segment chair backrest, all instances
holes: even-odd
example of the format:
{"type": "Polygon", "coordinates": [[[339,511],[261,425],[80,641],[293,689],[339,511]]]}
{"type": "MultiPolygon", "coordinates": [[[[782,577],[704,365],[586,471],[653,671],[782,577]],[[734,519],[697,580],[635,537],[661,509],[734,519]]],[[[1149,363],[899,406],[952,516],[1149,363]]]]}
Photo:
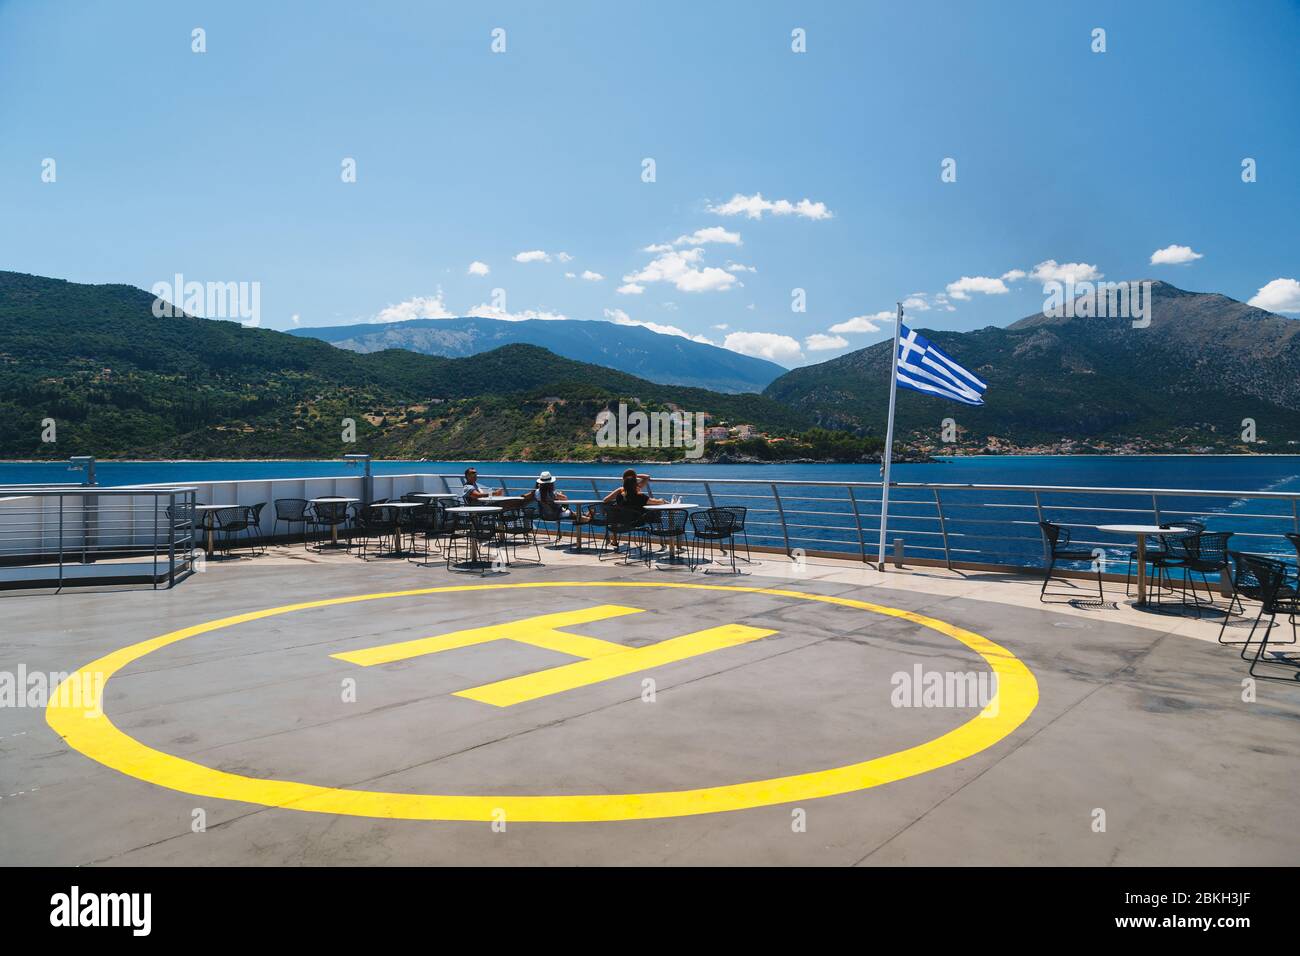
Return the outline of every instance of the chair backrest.
{"type": "Polygon", "coordinates": [[[646,523],[648,515],[642,510],[610,504],[607,508],[607,525],[610,531],[629,531],[640,527],[646,523]]]}
{"type": "Polygon", "coordinates": [[[609,516],[610,506],[603,503],[598,503],[590,507],[590,524],[599,527],[606,526],[609,522],[609,516]]]}
{"type": "Polygon", "coordinates": [[[1286,581],[1289,567],[1283,562],[1257,556],[1237,553],[1236,558],[1241,566],[1244,562],[1245,568],[1253,579],[1258,590],[1256,594],[1247,594],[1248,597],[1253,597],[1261,602],[1265,612],[1272,612],[1276,606],[1279,592],[1286,581]]]}
{"type": "Polygon", "coordinates": [[[1300,563],[1300,533],[1286,533],[1285,537],[1289,540],[1296,550],[1298,563],[1300,563]]]}
{"type": "Polygon", "coordinates": [[[666,510],[657,512],[658,518],[656,529],[659,534],[671,535],[683,533],[687,522],[687,512],[683,510],[666,510]]]}
{"type": "Polygon", "coordinates": [[[539,499],[537,502],[538,514],[541,519],[545,521],[555,522],[560,520],[562,516],[562,510],[559,504],[552,500],[539,499]]]}
{"type": "Polygon", "coordinates": [[[309,504],[306,499],[294,498],[283,498],[274,500],[276,520],[303,521],[309,504]]]}
{"type": "Polygon", "coordinates": [[[693,531],[698,534],[722,535],[724,536],[732,534],[737,530],[737,520],[736,515],[727,509],[719,508],[711,508],[689,513],[693,531]]]}
{"type": "Polygon", "coordinates": [[[349,508],[349,503],[343,502],[318,502],[313,507],[318,520],[328,523],[338,523],[347,520],[349,508]]]}
{"type": "Polygon", "coordinates": [[[1069,544],[1070,537],[1070,530],[1046,520],[1037,522],[1045,547],[1049,553],[1069,544]]]}
{"type": "Polygon", "coordinates": [[[1184,539],[1183,543],[1187,550],[1190,557],[1202,562],[1227,562],[1227,543],[1233,532],[1202,532],[1184,539]]]}
{"type": "Polygon", "coordinates": [[[247,514],[248,508],[241,506],[219,508],[215,513],[215,521],[221,530],[229,531],[244,530],[248,525],[247,514]]]}
{"type": "Polygon", "coordinates": [[[745,529],[745,522],[747,511],[747,507],[743,506],[720,506],[713,510],[729,512],[736,516],[734,528],[735,532],[743,532],[745,529]]]}
{"type": "Polygon", "coordinates": [[[266,502],[259,502],[248,509],[250,523],[256,526],[260,526],[261,516],[262,512],[265,508],[266,502]]]}

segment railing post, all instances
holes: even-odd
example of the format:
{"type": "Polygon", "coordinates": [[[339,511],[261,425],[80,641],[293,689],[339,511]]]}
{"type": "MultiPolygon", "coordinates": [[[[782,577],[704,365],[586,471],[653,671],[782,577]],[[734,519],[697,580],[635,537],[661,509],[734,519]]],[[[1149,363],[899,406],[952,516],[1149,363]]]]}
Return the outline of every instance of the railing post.
{"type": "MultiPolygon", "coordinates": [[[[169,497],[169,589],[175,586],[175,549],[176,523],[175,519],[176,511],[176,499],[175,492],[170,492],[169,497]]],[[[187,509],[187,513],[193,515],[193,509],[187,509]]]]}
{"type": "Polygon", "coordinates": [[[58,496],[59,504],[59,526],[58,539],[59,543],[58,564],[59,570],[58,585],[58,589],[61,590],[63,585],[64,561],[64,549],[63,545],[64,533],[64,496],[61,492],[58,496]]]}
{"type": "Polygon", "coordinates": [[[1151,497],[1154,522],[1154,524],[1158,526],[1162,524],[1157,494],[1153,493],[1151,497]]]}
{"type": "MultiPolygon", "coordinates": [[[[158,543],[157,539],[158,529],[158,515],[157,510],[161,497],[156,491],[152,496],[153,502],[153,524],[152,547],[152,589],[157,590],[157,571],[158,543]]],[[[132,506],[132,522],[134,525],[134,510],[132,506]]],[[[132,539],[132,550],[134,543],[134,539],[132,539]]]]}
{"type": "Polygon", "coordinates": [[[859,509],[854,490],[853,485],[846,485],[851,503],[855,520],[855,525],[862,559],[865,563],[867,559],[859,509]]]}
{"type": "MultiPolygon", "coordinates": [[[[1034,492],[1034,500],[1038,522],[1044,522],[1044,518],[1040,494],[1036,489],[1034,492]]],[[[1043,538],[1042,544],[1043,554],[1043,559],[1045,563],[1049,562],[1051,559],[1045,536],[1043,538]]],[[[1042,530],[1040,526],[1040,537],[1042,537],[1042,530]]]]}
{"type": "Polygon", "coordinates": [[[708,481],[704,481],[704,488],[709,501],[709,505],[711,509],[716,507],[715,501],[708,481]]]}
{"type": "Polygon", "coordinates": [[[946,521],[942,506],[939,489],[937,487],[933,489],[936,508],[940,524],[945,556],[945,566],[951,571],[951,559],[948,534],[946,527],[946,521]]]}
{"type": "Polygon", "coordinates": [[[788,531],[782,503],[777,487],[774,482],[770,485],[777,507],[780,519],[785,549],[787,556],[791,554],[788,531]]]}

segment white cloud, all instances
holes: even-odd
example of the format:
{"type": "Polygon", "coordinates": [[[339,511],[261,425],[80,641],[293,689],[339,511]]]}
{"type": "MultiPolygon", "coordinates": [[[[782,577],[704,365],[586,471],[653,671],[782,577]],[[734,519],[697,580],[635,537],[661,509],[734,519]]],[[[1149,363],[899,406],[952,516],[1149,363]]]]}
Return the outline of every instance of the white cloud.
{"type": "Polygon", "coordinates": [[[806,198],[794,203],[784,199],[773,201],[764,199],[760,192],[748,197],[738,193],[722,205],[710,205],[707,210],[722,216],[745,215],[751,219],[761,219],[765,211],[775,215],[794,215],[815,220],[832,219],[833,213],[821,202],[813,202],[806,198]]]}
{"type": "Polygon", "coordinates": [[[925,298],[924,293],[914,293],[903,300],[902,304],[905,310],[916,311],[928,311],[931,307],[925,298]]]}
{"type": "Polygon", "coordinates": [[[641,283],[662,282],[672,283],[680,292],[726,291],[737,281],[733,273],[714,267],[698,267],[704,251],[701,247],[696,247],[688,250],[667,252],[660,255],[639,272],[624,276],[623,281],[627,284],[618,291],[635,288],[638,293],[644,289],[641,283]]]}
{"type": "Polygon", "coordinates": [[[1038,282],[1045,283],[1050,281],[1071,282],[1094,281],[1103,277],[1103,273],[1099,271],[1095,265],[1083,263],[1069,263],[1061,264],[1052,258],[1039,263],[1030,271],[1029,277],[1038,282]]]}
{"type": "Polygon", "coordinates": [[[753,273],[757,272],[756,268],[752,266],[731,262],[728,262],[726,266],[727,271],[734,273],[740,273],[744,272],[753,273]]]}
{"type": "Polygon", "coordinates": [[[792,363],[800,361],[803,357],[799,342],[790,336],[764,332],[732,332],[726,336],[722,346],[738,353],[760,358],[779,363],[792,363]]]}
{"type": "Polygon", "coordinates": [[[832,350],[846,347],[850,344],[847,340],[840,336],[815,333],[805,338],[805,346],[811,351],[817,351],[832,350]]]}
{"type": "Polygon", "coordinates": [[[711,345],[715,344],[709,339],[700,335],[694,335],[676,326],[660,324],[654,322],[633,320],[623,309],[604,309],[604,316],[616,325],[642,327],[659,334],[678,336],[697,342],[711,345]]]}
{"type": "Polygon", "coordinates": [[[1149,264],[1158,265],[1168,265],[1187,264],[1203,257],[1203,254],[1195,252],[1188,246],[1170,245],[1152,253],[1149,264]]]}
{"type": "Polygon", "coordinates": [[[564,274],[566,279],[573,279],[578,278],[574,272],[567,272],[564,274]]]}
{"type": "Polygon", "coordinates": [[[566,315],[545,310],[526,310],[515,313],[509,312],[496,306],[482,303],[467,311],[466,315],[470,316],[497,319],[512,322],[536,319],[547,321],[562,321],[570,319],[566,315]]]}
{"type": "Polygon", "coordinates": [[[713,328],[721,331],[725,331],[729,328],[729,324],[725,323],[718,324],[714,324],[713,328]]]}
{"type": "Polygon", "coordinates": [[[894,312],[888,311],[881,311],[869,316],[865,315],[854,317],[830,327],[829,332],[834,333],[872,333],[880,331],[880,327],[875,323],[883,323],[887,325],[892,325],[896,316],[894,312]]]}
{"type": "Polygon", "coordinates": [[[740,233],[730,231],[720,226],[700,228],[690,235],[684,235],[675,240],[675,245],[690,245],[695,246],[710,243],[732,244],[738,246],[742,244],[740,233]]]}
{"type": "Polygon", "coordinates": [[[581,275],[581,279],[588,281],[603,281],[604,276],[596,272],[589,270],[585,270],[581,275]]]}
{"type": "Polygon", "coordinates": [[[1026,277],[1026,272],[1018,269],[1011,269],[1002,275],[1001,279],[1008,282],[1013,282],[1018,281],[1026,277]]]}
{"type": "Polygon", "coordinates": [[[1276,313],[1300,313],[1300,282],[1293,278],[1276,278],[1258,290],[1257,294],[1248,301],[1248,305],[1276,313]]]}
{"type": "Polygon", "coordinates": [[[635,282],[627,282],[616,289],[617,293],[627,295],[640,295],[645,291],[645,287],[635,282]]]}
{"type": "Polygon", "coordinates": [[[442,319],[456,316],[445,307],[443,293],[440,288],[434,296],[415,297],[394,305],[389,305],[370,320],[374,323],[385,323],[424,318],[442,319]]]}
{"type": "Polygon", "coordinates": [[[532,250],[518,253],[514,257],[514,261],[522,263],[541,262],[551,262],[551,255],[542,250],[532,250]]]}
{"type": "Polygon", "coordinates": [[[488,276],[490,269],[486,263],[479,261],[474,261],[468,266],[467,274],[478,276],[488,276]]]}
{"type": "Polygon", "coordinates": [[[555,257],[558,261],[562,263],[566,263],[572,261],[573,257],[565,252],[558,252],[555,257]]]}
{"type": "Polygon", "coordinates": [[[971,293],[978,293],[987,295],[1008,293],[1009,291],[1002,279],[989,277],[974,277],[964,276],[957,281],[948,283],[945,290],[951,298],[964,301],[969,299],[971,293]]]}

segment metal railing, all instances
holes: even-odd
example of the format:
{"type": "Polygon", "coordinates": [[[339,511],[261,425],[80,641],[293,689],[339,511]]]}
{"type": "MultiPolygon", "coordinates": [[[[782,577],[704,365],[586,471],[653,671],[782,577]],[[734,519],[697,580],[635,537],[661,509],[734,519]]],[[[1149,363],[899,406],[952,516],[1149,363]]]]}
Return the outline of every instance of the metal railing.
{"type": "Polygon", "coordinates": [[[187,516],[192,515],[197,493],[194,487],[131,489],[78,485],[0,486],[0,588],[61,588],[74,585],[147,584],[170,587],[193,570],[194,527],[187,516]]]}
{"type": "MultiPolygon", "coordinates": [[[[891,555],[901,540],[901,557],[918,563],[1018,569],[1041,568],[1043,545],[1037,522],[1046,519],[1073,529],[1072,546],[1100,549],[1106,559],[1124,562],[1136,542],[1132,536],[1100,531],[1099,525],[1176,523],[1181,520],[1198,520],[1213,531],[1232,531],[1231,548],[1245,553],[1296,557],[1286,532],[1300,533],[1300,492],[1132,488],[891,482],[886,546],[891,555]]],[[[853,556],[873,562],[879,545],[880,482],[681,478],[654,476],[652,493],[661,497],[680,493],[709,506],[742,505],[748,509],[747,526],[752,543],[768,550],[853,556]]],[[[602,496],[620,485],[620,477],[605,475],[556,475],[559,489],[573,496],[602,496]]],[[[480,483],[494,482],[508,492],[517,493],[531,489],[534,479],[513,475],[480,475],[480,483]]],[[[438,475],[449,488],[459,488],[459,475],[438,475]]]]}
{"type": "MultiPolygon", "coordinates": [[[[1199,520],[1213,530],[1234,531],[1230,546],[1235,550],[1264,555],[1295,557],[1285,532],[1300,532],[1300,492],[1086,487],[1002,484],[902,483],[892,484],[886,546],[893,555],[895,540],[902,540],[902,557],[910,563],[1020,570],[1042,567],[1042,543],[1036,522],[1047,519],[1071,528],[1078,546],[1098,549],[1121,570],[1136,542],[1130,537],[1098,531],[1098,525],[1175,523],[1180,520],[1199,520]]],[[[880,482],[829,481],[675,477],[669,468],[656,473],[651,486],[660,498],[676,494],[705,506],[744,505],[748,510],[746,531],[754,547],[791,555],[798,551],[874,562],[879,542],[880,482]]],[[[199,503],[252,506],[265,501],[258,533],[269,538],[274,529],[274,499],[326,496],[365,497],[364,475],[296,478],[255,478],[187,484],[199,503]]],[[[412,473],[372,476],[374,496],[394,498],[411,491],[459,491],[461,474],[412,473]]],[[[620,471],[606,474],[556,475],[559,487],[573,497],[601,497],[620,486],[620,471]]],[[[490,474],[479,479],[515,493],[533,488],[533,474],[490,474]]],[[[112,491],[167,494],[173,489],[154,486],[94,490],[101,496],[112,491]]],[[[89,489],[72,485],[59,490],[69,494],[85,494],[89,489]]],[[[136,531],[147,533],[148,518],[136,531]]]]}

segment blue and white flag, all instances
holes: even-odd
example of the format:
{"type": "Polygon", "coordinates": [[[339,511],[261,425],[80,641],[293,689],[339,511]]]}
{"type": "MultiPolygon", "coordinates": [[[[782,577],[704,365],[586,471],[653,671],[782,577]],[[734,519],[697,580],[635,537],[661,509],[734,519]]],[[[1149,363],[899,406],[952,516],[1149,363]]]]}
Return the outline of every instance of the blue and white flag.
{"type": "Polygon", "coordinates": [[[987,384],[957,363],[928,339],[903,325],[900,329],[897,360],[897,384],[914,390],[975,406],[984,404],[982,394],[987,388],[987,384]]]}

